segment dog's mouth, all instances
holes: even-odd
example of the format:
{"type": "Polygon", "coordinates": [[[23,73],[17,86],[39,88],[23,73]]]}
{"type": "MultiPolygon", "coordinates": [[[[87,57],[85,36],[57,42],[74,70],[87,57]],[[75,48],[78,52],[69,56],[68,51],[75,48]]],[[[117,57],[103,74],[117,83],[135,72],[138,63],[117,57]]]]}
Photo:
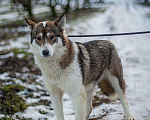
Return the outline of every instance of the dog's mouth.
{"type": "Polygon", "coordinates": [[[42,57],[46,58],[50,57],[50,55],[43,55],[42,57]]]}

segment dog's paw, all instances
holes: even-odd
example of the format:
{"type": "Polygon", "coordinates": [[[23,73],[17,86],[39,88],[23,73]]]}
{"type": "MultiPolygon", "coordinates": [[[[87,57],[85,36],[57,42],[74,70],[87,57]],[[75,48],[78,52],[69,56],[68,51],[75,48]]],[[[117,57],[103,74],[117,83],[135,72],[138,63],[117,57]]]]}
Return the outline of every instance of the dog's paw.
{"type": "Polygon", "coordinates": [[[126,117],[125,116],[125,120],[136,120],[131,116],[133,115],[126,117]]]}

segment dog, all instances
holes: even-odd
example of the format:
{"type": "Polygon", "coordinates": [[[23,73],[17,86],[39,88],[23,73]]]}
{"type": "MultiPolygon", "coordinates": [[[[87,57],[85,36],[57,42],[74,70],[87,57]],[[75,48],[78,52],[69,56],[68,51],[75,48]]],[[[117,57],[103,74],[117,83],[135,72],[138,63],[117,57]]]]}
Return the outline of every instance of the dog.
{"type": "Polygon", "coordinates": [[[94,88],[97,84],[99,86],[104,94],[113,99],[116,99],[119,95],[124,111],[126,120],[134,120],[129,110],[125,95],[125,82],[123,76],[122,64],[115,47],[111,42],[103,40],[99,40],[82,43],[70,41],[65,30],[66,16],[64,13],[60,18],[54,21],[47,21],[36,23],[29,19],[25,18],[26,22],[30,26],[31,34],[30,48],[34,56],[35,62],[41,70],[43,77],[45,85],[50,95],[52,103],[57,119],[58,120],[64,120],[63,108],[62,99],[64,92],[68,94],[73,104],[75,115],[75,120],[87,120],[91,112],[92,108],[92,96],[94,88]]]}

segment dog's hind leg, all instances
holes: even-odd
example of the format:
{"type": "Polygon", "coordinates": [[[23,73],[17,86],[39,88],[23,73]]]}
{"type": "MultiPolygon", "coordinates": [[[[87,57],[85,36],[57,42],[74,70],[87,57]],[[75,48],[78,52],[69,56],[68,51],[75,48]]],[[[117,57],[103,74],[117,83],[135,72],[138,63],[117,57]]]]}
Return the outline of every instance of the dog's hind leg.
{"type": "Polygon", "coordinates": [[[62,101],[63,94],[64,92],[59,88],[53,85],[51,85],[47,83],[48,84],[45,84],[48,91],[49,92],[52,104],[52,105],[54,108],[55,113],[57,118],[57,120],[64,120],[63,108],[62,101]]]}
{"type": "MultiPolygon", "coordinates": [[[[108,73],[108,79],[112,85],[113,89],[114,88],[118,95],[121,101],[124,111],[125,115],[125,119],[128,120],[134,120],[134,119],[131,114],[129,110],[129,108],[127,102],[125,98],[125,94],[124,96],[125,92],[125,88],[124,91],[120,86],[119,82],[120,80],[115,76],[111,75],[111,73],[108,73]]],[[[123,77],[121,81],[125,81],[123,79],[123,77]]]]}

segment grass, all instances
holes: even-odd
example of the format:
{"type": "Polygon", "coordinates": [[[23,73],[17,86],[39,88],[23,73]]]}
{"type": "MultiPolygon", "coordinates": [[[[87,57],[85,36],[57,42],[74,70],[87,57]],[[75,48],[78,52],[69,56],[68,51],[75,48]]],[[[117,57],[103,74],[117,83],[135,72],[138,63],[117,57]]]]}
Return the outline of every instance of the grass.
{"type": "Polygon", "coordinates": [[[21,91],[25,89],[26,88],[20,85],[14,84],[16,85],[3,85],[0,89],[0,91],[2,95],[0,98],[0,113],[7,115],[11,115],[15,113],[16,112],[20,111],[24,111],[27,107],[28,106],[25,102],[25,101],[22,97],[17,94],[17,92],[21,91]]]}
{"type": "Polygon", "coordinates": [[[0,34],[0,39],[1,37],[0,41],[5,40],[11,39],[15,39],[19,36],[23,36],[27,34],[27,32],[21,31],[20,31],[17,29],[6,29],[6,30],[2,28],[1,29],[1,25],[0,25],[0,29],[1,33],[0,34]]]}
{"type": "MultiPolygon", "coordinates": [[[[14,55],[10,57],[3,59],[1,59],[0,74],[1,74],[5,72],[14,72],[12,73],[16,72],[23,73],[23,68],[26,67],[27,67],[29,71],[28,72],[32,73],[41,74],[40,70],[35,66],[34,61],[33,55],[27,52],[27,49],[14,48],[10,50],[11,53],[12,51],[14,55]],[[23,57],[22,58],[18,58],[19,53],[20,54],[23,54],[23,57]]],[[[6,52],[6,54],[10,52],[6,50],[3,51],[2,52],[1,50],[0,55],[4,55],[6,52]]]]}
{"type": "Polygon", "coordinates": [[[10,50],[2,50],[4,51],[0,51],[0,55],[5,55],[11,52],[10,50]]]}
{"type": "Polygon", "coordinates": [[[3,19],[0,24],[0,32],[1,30],[0,36],[1,40],[10,39],[15,39],[19,36],[23,36],[27,34],[27,32],[23,31],[19,31],[19,30],[15,28],[22,27],[28,26],[26,25],[24,20],[19,20],[11,21],[7,19],[3,19]]]}
{"type": "Polygon", "coordinates": [[[8,19],[3,19],[2,22],[2,24],[0,24],[0,28],[8,28],[10,30],[14,28],[28,26],[25,24],[25,20],[18,20],[12,21],[8,21],[8,19]]]}
{"type": "Polygon", "coordinates": [[[25,55],[21,58],[24,60],[29,60],[31,54],[26,51],[28,50],[21,48],[23,49],[19,48],[13,48],[12,50],[14,54],[15,58],[16,57],[18,56],[16,55],[23,54],[25,55]]]}
{"type": "Polygon", "coordinates": [[[17,120],[15,119],[20,120],[32,120],[30,118],[28,119],[23,117],[19,117],[17,114],[15,117],[9,116],[10,117],[6,116],[1,118],[0,120],[17,120]]]}

